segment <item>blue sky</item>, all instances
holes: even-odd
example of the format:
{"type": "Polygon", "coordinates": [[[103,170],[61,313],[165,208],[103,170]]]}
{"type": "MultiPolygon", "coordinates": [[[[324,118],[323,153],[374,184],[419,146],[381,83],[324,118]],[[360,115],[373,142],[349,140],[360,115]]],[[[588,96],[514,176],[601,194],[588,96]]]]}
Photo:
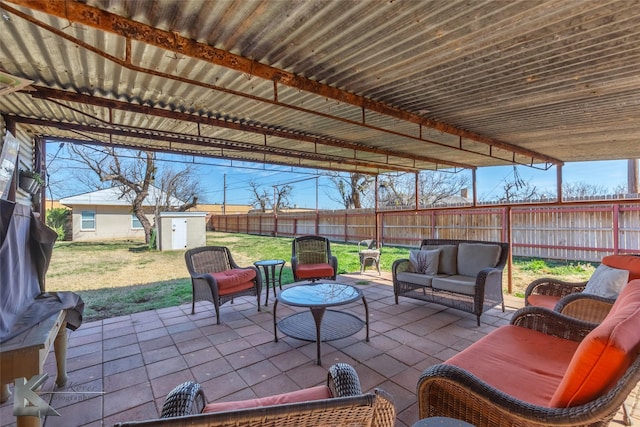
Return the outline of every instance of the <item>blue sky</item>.
{"type": "MultiPolygon", "coordinates": [[[[288,168],[283,167],[212,159],[165,155],[158,155],[170,161],[160,163],[169,166],[174,162],[193,162],[204,190],[201,196],[201,203],[223,203],[226,195],[226,204],[248,204],[251,197],[249,182],[253,180],[272,195],[274,185],[290,184],[293,188],[293,201],[299,207],[315,209],[317,201],[319,209],[341,209],[340,205],[328,196],[336,191],[334,186],[324,171],[288,168]]],[[[568,183],[584,183],[612,189],[618,186],[627,186],[627,160],[622,160],[610,161],[570,163],[563,165],[563,182],[568,183]]],[[[49,143],[47,148],[48,158],[47,162],[50,173],[51,191],[46,195],[57,199],[87,192],[92,190],[73,178],[74,171],[78,171],[79,165],[71,160],[65,146],[61,150],[58,143],[49,143]]],[[[503,186],[505,182],[514,180],[514,168],[510,166],[481,168],[477,172],[478,200],[491,200],[504,193],[503,186]]],[[[519,166],[516,171],[521,179],[534,185],[540,190],[555,195],[556,181],[556,167],[545,171],[519,166]]]]}

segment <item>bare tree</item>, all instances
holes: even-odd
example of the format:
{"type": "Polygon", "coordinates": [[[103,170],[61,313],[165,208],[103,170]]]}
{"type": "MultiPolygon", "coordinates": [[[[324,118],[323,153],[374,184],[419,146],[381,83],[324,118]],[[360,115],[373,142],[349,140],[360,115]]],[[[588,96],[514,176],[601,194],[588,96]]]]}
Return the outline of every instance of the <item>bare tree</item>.
{"type": "Polygon", "coordinates": [[[197,194],[201,191],[195,179],[194,181],[194,170],[190,165],[186,165],[182,170],[175,170],[172,168],[164,168],[161,170],[157,170],[153,184],[160,189],[160,197],[156,198],[155,217],[158,218],[160,211],[176,211],[183,212],[196,206],[198,202],[197,194]]]}
{"type": "Polygon", "coordinates": [[[466,191],[470,185],[470,176],[459,173],[455,173],[435,171],[428,171],[419,173],[420,206],[423,207],[435,205],[448,202],[461,202],[466,200],[466,191]]]}
{"type": "Polygon", "coordinates": [[[251,198],[249,202],[254,208],[258,209],[262,212],[266,212],[267,206],[271,206],[276,212],[283,209],[290,207],[290,198],[293,191],[293,187],[289,185],[273,186],[274,192],[273,198],[265,188],[261,188],[259,184],[255,180],[251,180],[249,183],[252,193],[251,198]]]}
{"type": "Polygon", "coordinates": [[[271,205],[276,212],[283,209],[289,208],[291,205],[290,197],[291,197],[293,190],[293,186],[286,184],[288,185],[274,186],[274,191],[275,203],[271,205]]]}
{"type": "Polygon", "coordinates": [[[491,201],[508,204],[510,203],[529,202],[542,199],[547,197],[538,187],[532,184],[530,178],[527,182],[521,177],[516,166],[513,166],[513,176],[509,178],[504,178],[503,189],[503,193],[496,196],[492,199],[487,199],[484,201],[491,201]]]}
{"type": "Polygon", "coordinates": [[[498,197],[497,201],[501,203],[513,203],[531,201],[542,198],[539,189],[529,181],[506,181],[503,186],[504,194],[498,197]]]}
{"type": "Polygon", "coordinates": [[[604,195],[608,193],[606,187],[600,185],[590,184],[583,182],[576,182],[572,183],[563,183],[562,190],[564,199],[570,198],[581,199],[587,198],[591,196],[598,196],[604,195]]]}
{"type": "Polygon", "coordinates": [[[131,204],[132,211],[143,226],[145,235],[145,243],[150,241],[152,225],[145,212],[144,205],[150,195],[150,191],[154,189],[154,193],[164,194],[163,198],[156,198],[155,213],[165,210],[184,211],[197,205],[197,185],[192,175],[192,171],[189,167],[177,172],[167,170],[159,172],[156,166],[154,152],[117,149],[113,147],[100,147],[71,145],[70,149],[75,155],[77,160],[87,166],[95,175],[78,174],[79,178],[88,184],[97,177],[99,182],[94,184],[94,188],[117,187],[122,190],[121,198],[128,200],[131,204]],[[156,181],[157,174],[160,188],[153,185],[156,181]]]}
{"type": "Polygon", "coordinates": [[[267,206],[271,204],[271,201],[267,192],[266,189],[261,189],[258,184],[255,180],[251,180],[249,183],[252,193],[251,198],[249,202],[254,208],[258,209],[262,212],[266,212],[267,206]]]}
{"type": "Polygon", "coordinates": [[[347,176],[339,173],[335,173],[329,177],[338,191],[338,197],[334,196],[333,192],[328,194],[330,199],[343,205],[345,209],[358,209],[363,207],[364,196],[371,187],[375,180],[373,176],[359,173],[351,173],[347,176]]]}
{"type": "Polygon", "coordinates": [[[412,181],[406,178],[411,177],[413,179],[414,175],[402,174],[404,175],[392,176],[386,176],[380,179],[380,186],[381,190],[379,198],[379,202],[380,206],[395,208],[399,208],[411,206],[412,202],[415,198],[415,192],[412,181]]]}
{"type": "MultiPolygon", "coordinates": [[[[465,197],[461,193],[470,186],[470,177],[464,174],[441,171],[423,171],[418,176],[418,194],[420,207],[432,206],[438,204],[464,201],[465,197]]],[[[396,176],[385,176],[380,179],[382,189],[379,200],[381,206],[394,207],[415,207],[415,191],[416,179],[415,174],[403,174],[396,176]]]]}

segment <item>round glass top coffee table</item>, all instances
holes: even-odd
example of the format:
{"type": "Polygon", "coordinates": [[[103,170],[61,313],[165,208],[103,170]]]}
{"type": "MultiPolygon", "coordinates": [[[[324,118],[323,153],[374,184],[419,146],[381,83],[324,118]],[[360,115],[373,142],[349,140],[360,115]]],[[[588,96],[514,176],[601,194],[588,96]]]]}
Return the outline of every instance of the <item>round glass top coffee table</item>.
{"type": "Polygon", "coordinates": [[[274,341],[278,342],[277,329],[287,336],[308,341],[315,341],[317,346],[317,364],[321,366],[321,341],[328,341],[340,339],[355,334],[366,325],[366,341],[369,341],[368,306],[364,295],[361,290],[351,285],[329,282],[316,282],[309,284],[301,284],[292,286],[278,293],[275,300],[273,311],[274,333],[274,341]],[[354,302],[361,299],[365,309],[365,320],[361,319],[354,314],[336,310],[327,310],[328,307],[340,306],[354,302]],[[308,307],[310,311],[303,311],[286,317],[277,322],[276,317],[278,303],[300,307],[308,307]]]}

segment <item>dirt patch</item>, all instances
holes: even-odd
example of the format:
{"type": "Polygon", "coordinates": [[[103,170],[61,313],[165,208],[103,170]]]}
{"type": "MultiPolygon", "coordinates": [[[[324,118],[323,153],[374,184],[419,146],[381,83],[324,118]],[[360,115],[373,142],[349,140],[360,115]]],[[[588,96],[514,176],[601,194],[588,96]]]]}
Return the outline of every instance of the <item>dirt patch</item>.
{"type": "Polygon", "coordinates": [[[47,277],[46,288],[51,291],[65,290],[70,291],[94,290],[101,289],[152,283],[189,277],[185,264],[183,252],[174,251],[168,252],[153,252],[149,251],[131,252],[126,248],[111,250],[107,253],[103,252],[87,252],[79,253],[74,251],[54,250],[47,277]]]}
{"type": "MultiPolygon", "coordinates": [[[[189,279],[184,257],[184,251],[150,251],[140,242],[133,241],[115,244],[107,250],[85,250],[69,245],[56,245],[47,275],[46,288],[50,291],[81,291],[114,288],[180,279],[189,279]]],[[[237,236],[213,233],[213,241],[208,244],[225,246],[229,244],[240,240],[237,236]]],[[[240,253],[233,253],[233,259],[240,266],[252,265],[252,260],[240,253]]]]}

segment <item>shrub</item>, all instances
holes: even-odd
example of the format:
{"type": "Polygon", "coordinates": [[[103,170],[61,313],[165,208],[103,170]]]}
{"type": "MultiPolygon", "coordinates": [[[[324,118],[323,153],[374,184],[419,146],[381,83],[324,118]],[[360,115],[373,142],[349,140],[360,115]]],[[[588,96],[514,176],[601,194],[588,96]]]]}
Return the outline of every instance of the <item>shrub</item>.
{"type": "Polygon", "coordinates": [[[65,240],[66,234],[66,228],[71,212],[69,209],[63,208],[53,208],[46,211],[46,224],[54,230],[55,230],[58,235],[59,240],[65,240]]]}

